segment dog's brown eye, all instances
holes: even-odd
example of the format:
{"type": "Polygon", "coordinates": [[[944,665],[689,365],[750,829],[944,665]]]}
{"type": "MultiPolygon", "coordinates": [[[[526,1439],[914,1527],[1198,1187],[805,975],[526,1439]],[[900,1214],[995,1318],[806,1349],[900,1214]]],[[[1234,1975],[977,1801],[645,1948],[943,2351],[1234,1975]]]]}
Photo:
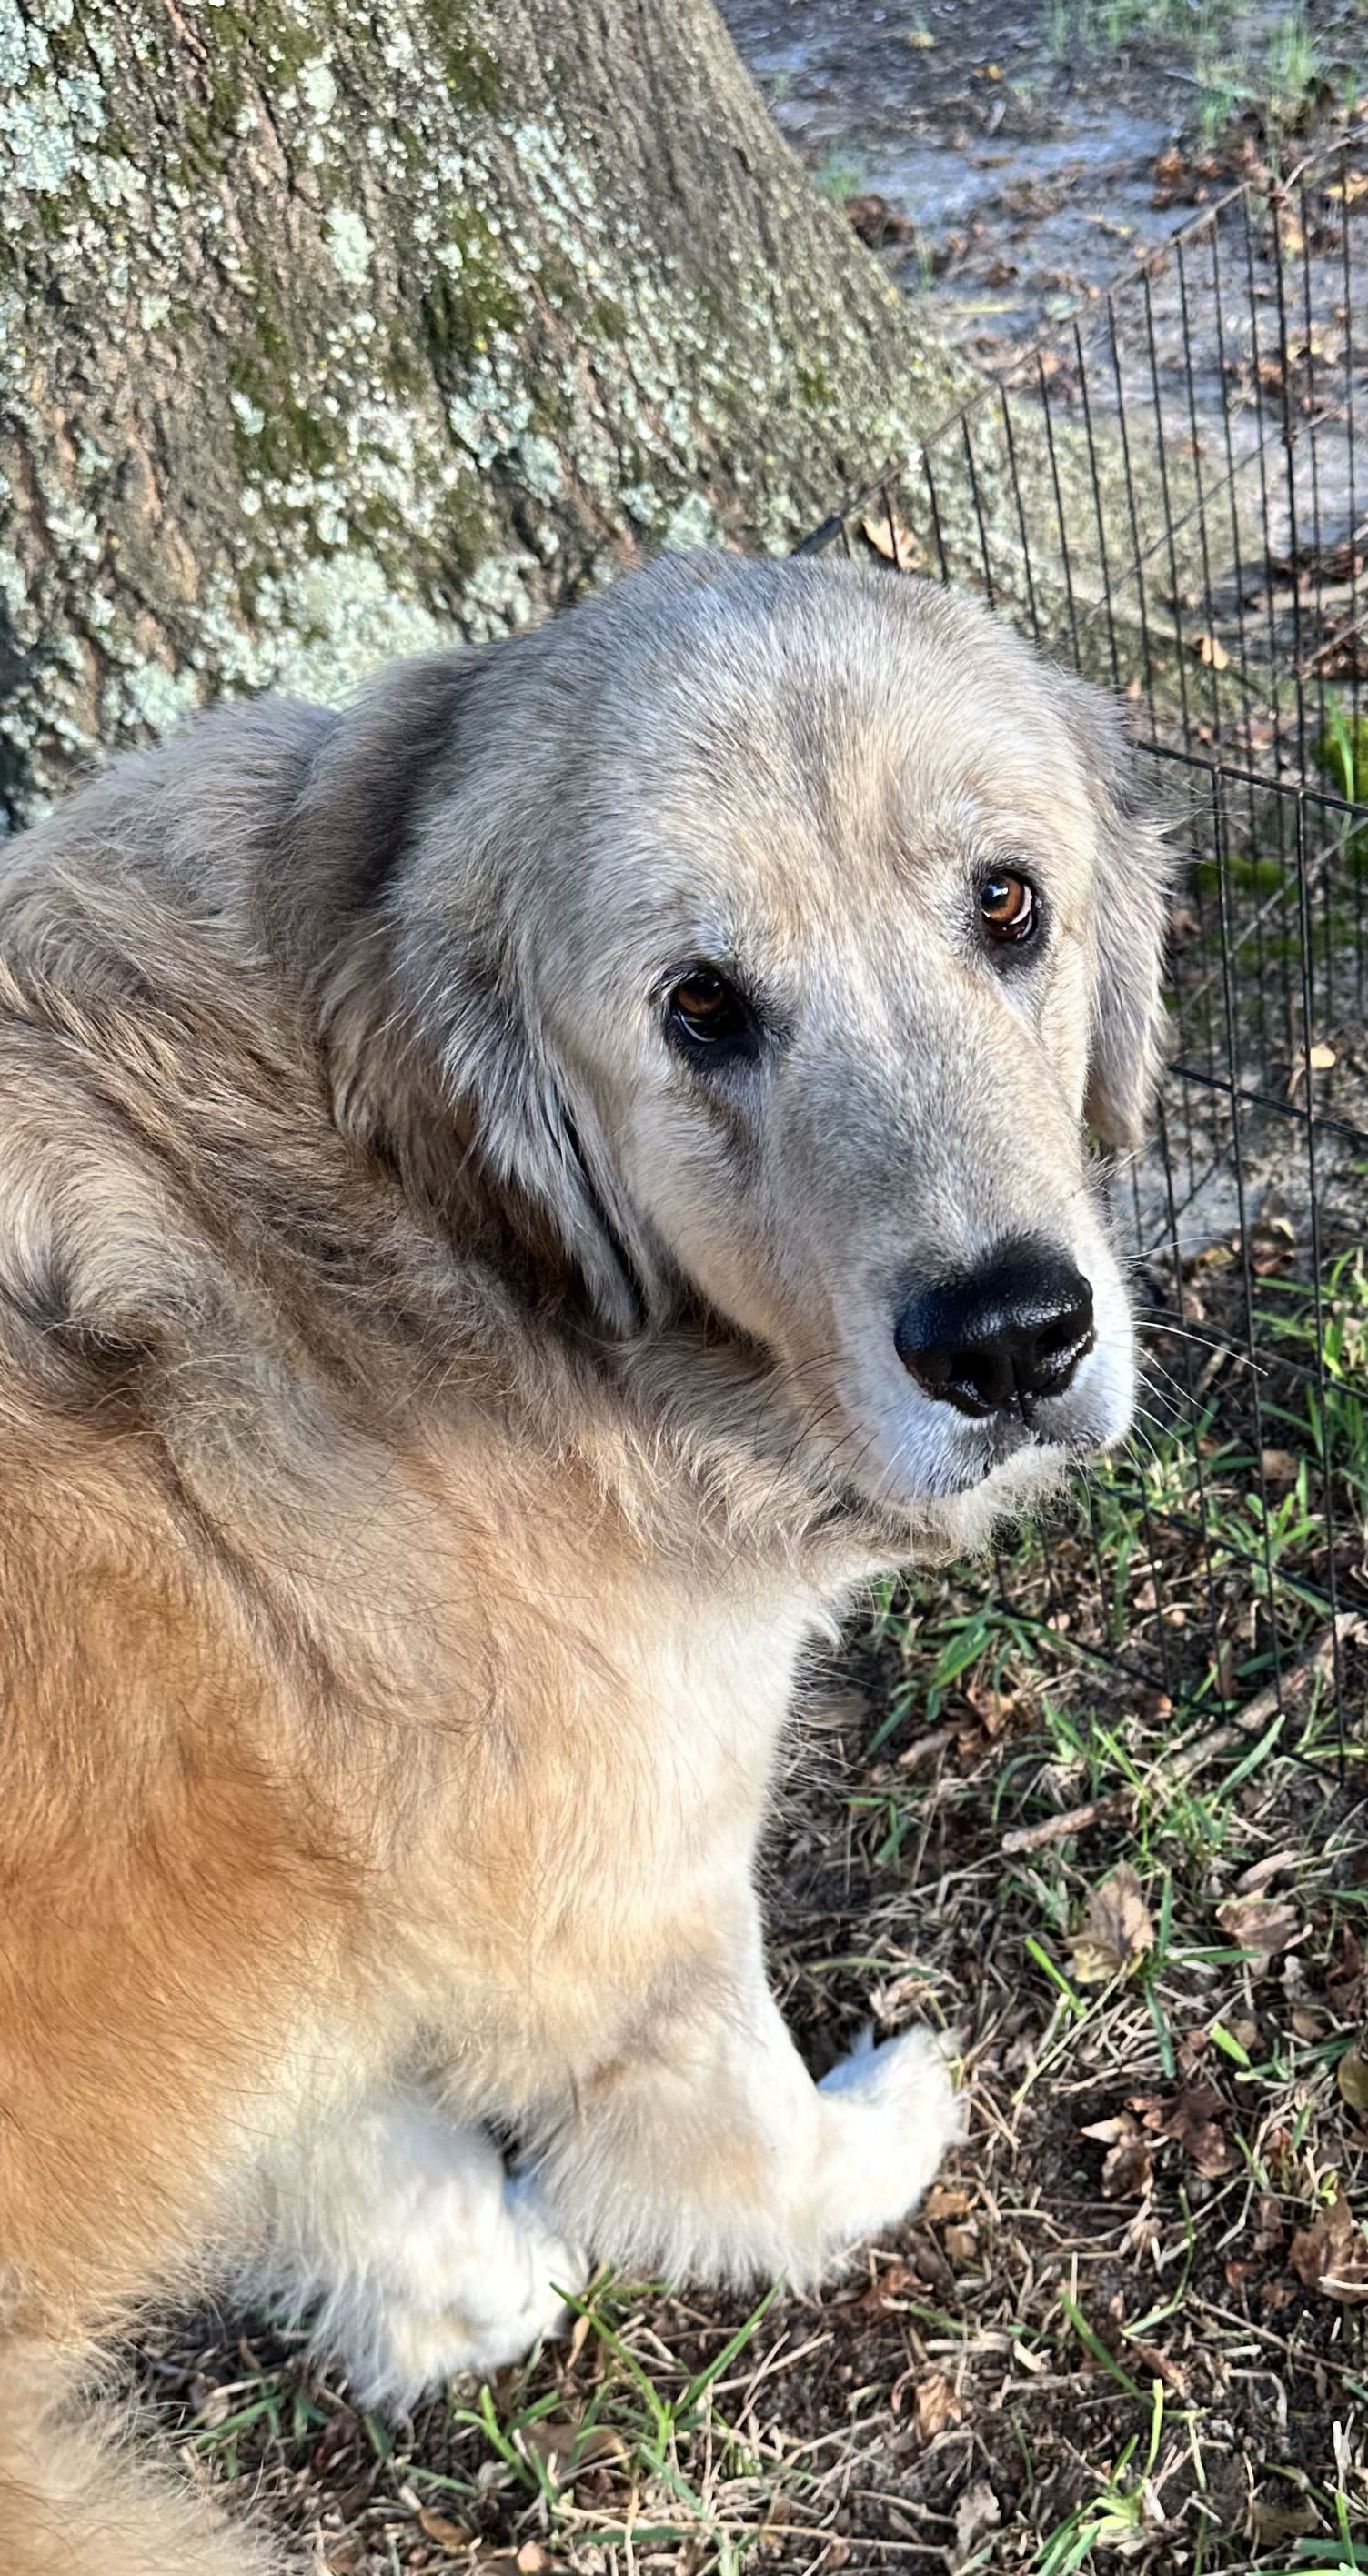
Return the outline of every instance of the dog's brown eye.
{"type": "Polygon", "coordinates": [[[986,877],[980,887],[981,916],[988,937],[997,944],[1014,944],[1028,939],[1037,927],[1038,905],[1035,890],[1025,878],[1011,871],[1000,871],[986,877]]]}
{"type": "Polygon", "coordinates": [[[706,1046],[752,1040],[755,1030],[753,1015],[742,994],[723,975],[699,966],[674,985],[668,1005],[672,1027],[693,1045],[706,1046]]]}

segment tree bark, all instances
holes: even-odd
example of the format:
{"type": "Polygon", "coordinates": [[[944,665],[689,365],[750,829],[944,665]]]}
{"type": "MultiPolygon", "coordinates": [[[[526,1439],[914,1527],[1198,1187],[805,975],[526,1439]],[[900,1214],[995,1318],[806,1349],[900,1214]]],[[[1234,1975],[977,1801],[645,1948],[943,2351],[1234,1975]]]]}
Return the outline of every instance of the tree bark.
{"type": "Polygon", "coordinates": [[[720,540],[784,549],[951,406],[963,383],[774,132],[709,0],[83,0],[0,0],[0,790],[14,815],[35,809],[98,747],[149,737],[215,691],[279,684],[332,698],[384,657],[456,634],[478,640],[566,602],[644,550],[720,540]]]}

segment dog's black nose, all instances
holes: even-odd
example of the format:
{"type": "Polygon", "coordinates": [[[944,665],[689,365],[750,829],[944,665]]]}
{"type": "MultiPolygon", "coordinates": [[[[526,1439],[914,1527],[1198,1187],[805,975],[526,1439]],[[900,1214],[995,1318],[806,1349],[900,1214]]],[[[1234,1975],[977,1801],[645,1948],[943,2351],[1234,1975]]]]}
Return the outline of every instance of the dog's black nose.
{"type": "Polygon", "coordinates": [[[899,1319],[894,1340],[902,1362],[928,1393],[977,1418],[1064,1391],[1094,1341],[1092,1288],[1067,1259],[1038,1244],[1023,1242],[1003,1247],[987,1267],[913,1294],[899,1319]]]}

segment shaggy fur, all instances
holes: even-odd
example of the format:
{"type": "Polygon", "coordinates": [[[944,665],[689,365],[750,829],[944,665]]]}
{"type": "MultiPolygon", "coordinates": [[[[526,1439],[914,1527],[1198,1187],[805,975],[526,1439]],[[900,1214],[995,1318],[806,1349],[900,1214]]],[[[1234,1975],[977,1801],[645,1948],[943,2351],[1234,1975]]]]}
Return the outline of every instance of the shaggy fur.
{"type": "Polygon", "coordinates": [[[975,609],[877,571],[695,559],[659,565],[540,633],[398,670],[351,716],[271,700],[219,710],[160,752],[120,762],[0,862],[0,1564],[5,1770],[0,1815],[0,2570],[244,2570],[278,2560],[67,2418],[94,2342],[146,2296],[222,2277],[285,2293],[371,2399],[402,2405],[424,2383],[520,2354],[597,2256],[715,2278],[818,2274],[843,2247],[911,2208],[959,2121],[938,2043],[912,2031],[811,2084],[766,1990],[752,1865],[798,1661],[873,1571],[967,1546],[1126,1427],[1131,1329],[1083,1139],[1137,1134],[1154,1070],[1166,864],[1110,709],[975,609]],[[1065,1250],[1093,1283],[1098,1343],[1071,1387],[1019,1424],[971,1421],[921,1391],[892,1346],[899,1297],[1026,1233],[1065,1250]],[[668,1043],[666,994],[693,961],[725,962],[764,1011],[762,1060],[715,1078],[668,1043]],[[977,877],[1009,863],[1037,880],[1048,914],[1029,958],[990,956],[977,930],[977,877]],[[484,2124],[522,2140],[510,2174],[484,2124]]]}

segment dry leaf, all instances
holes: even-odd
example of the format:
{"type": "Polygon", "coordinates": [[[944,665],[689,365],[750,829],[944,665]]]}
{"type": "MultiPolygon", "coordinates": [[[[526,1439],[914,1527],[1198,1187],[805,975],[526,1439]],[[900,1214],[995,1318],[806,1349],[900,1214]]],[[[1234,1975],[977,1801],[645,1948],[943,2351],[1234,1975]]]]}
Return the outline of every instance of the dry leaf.
{"type": "Polygon", "coordinates": [[[962,2567],[985,2532],[998,2527],[1001,2521],[1001,2509],[996,2495],[986,2480],[979,2480],[960,2498],[955,2517],[955,2544],[951,2562],[955,2568],[962,2567]]]}
{"type": "Polygon", "coordinates": [[[1076,1978],[1080,1984],[1101,1983],[1129,1969],[1154,1943],[1154,1928],[1134,1868],[1123,1862],[1089,1896],[1082,1922],[1071,1940],[1076,1978]]]}
{"type": "Polygon", "coordinates": [[[1312,1045],[1308,1051],[1306,1061],[1312,1071],[1330,1070],[1335,1066],[1337,1059],[1336,1050],[1327,1043],[1321,1042],[1312,1045]]]}
{"type": "Polygon", "coordinates": [[[861,521],[862,531],[869,543],[885,560],[895,564],[900,571],[910,571],[916,568],[918,557],[915,539],[895,511],[883,510],[866,514],[861,521]]]}
{"type": "Polygon", "coordinates": [[[1152,2203],[1146,2200],[1127,2224],[1121,2239],[1122,2251],[1139,2260],[1151,2254],[1162,2239],[1162,2225],[1154,2211],[1152,2203]]]}
{"type": "Polygon", "coordinates": [[[1296,2506],[1266,2505],[1256,2501],[1250,2505],[1248,2517],[1251,2537],[1261,2544],[1272,2545],[1316,2533],[1322,2528],[1319,2516],[1311,2505],[1296,2506]]]}
{"type": "Polygon", "coordinates": [[[1127,2336],[1123,2340],[1123,2352],[1121,2357],[1134,2356],[1145,2370],[1163,2380],[1181,2398],[1186,2400],[1189,2392],[1188,2378],[1183,2368],[1152,2344],[1143,2340],[1127,2336]]]}
{"type": "Polygon", "coordinates": [[[1340,2021],[1352,2021],[1357,2018],[1364,1996],[1364,1952],[1358,1936],[1343,1922],[1338,1928],[1325,1979],[1326,1994],[1333,2010],[1340,2021]]]}
{"type": "Polygon", "coordinates": [[[847,220],[859,237],[871,248],[880,248],[887,244],[911,239],[916,231],[913,223],[879,194],[870,193],[847,200],[843,209],[847,220]]]}
{"type": "Polygon", "coordinates": [[[953,2263],[965,2263],[972,2260],[978,2252],[978,2232],[973,2226],[950,2225],[945,2228],[944,2241],[947,2255],[953,2263]]]}
{"type": "Polygon", "coordinates": [[[1283,2245],[1285,2235],[1279,2202],[1272,2194],[1260,2195],[1258,2206],[1258,2225],[1252,2240],[1255,2253],[1267,2253],[1283,2245]]]}
{"type": "Polygon", "coordinates": [[[1235,1882],[1235,1892],[1240,1895],[1252,1895],[1261,1893],[1273,1877],[1296,1866],[1301,1856],[1295,1847],[1287,1847],[1266,1854],[1243,1871],[1235,1882]]]}
{"type": "Polygon", "coordinates": [[[1268,1448],[1261,1451],[1261,1470],[1265,1481],[1275,1484],[1291,1484],[1295,1482],[1298,1472],[1299,1462],[1293,1453],[1281,1448],[1268,1448]]]}
{"type": "Polygon", "coordinates": [[[1221,2124],[1228,2115],[1227,2107],[1215,2087],[1202,2081],[1184,2087],[1175,2098],[1166,2126],[1166,2133],[1177,2142],[1204,2178],[1213,2179],[1231,2170],[1235,2156],[1221,2124]]]}
{"type": "Polygon", "coordinates": [[[1368,2243],[1337,2183],[1332,2200],[1319,2210],[1310,2228],[1295,2233],[1289,2251],[1288,2262],[1305,2289],[1316,2290],[1343,2305],[1368,2303],[1368,2243]]]}
{"type": "Polygon", "coordinates": [[[951,2383],[940,2374],[932,2373],[917,2386],[914,2399],[917,2427],[925,2440],[932,2440],[943,2431],[958,2424],[961,2419],[961,2407],[951,2383]]]}
{"type": "Polygon", "coordinates": [[[1258,1974],[1266,1972],[1273,1957],[1289,1948],[1300,1932],[1301,1924],[1297,1907],[1287,1900],[1241,1897],[1228,1899],[1216,1908],[1216,1920],[1235,1946],[1246,1952],[1257,1965],[1258,1974]]]}
{"type": "Polygon", "coordinates": [[[909,2291],[918,2287],[918,2276],[908,2264],[896,2261],[881,2268],[876,2276],[851,2303],[860,2313],[875,2317],[883,2316],[909,2291]]]}
{"type": "Polygon", "coordinates": [[[1174,2141],[1188,2155],[1202,2176],[1211,2180],[1229,2171],[1235,2159],[1221,2124],[1229,2115],[1228,2107],[1214,2086],[1200,2079],[1183,2085],[1172,2098],[1152,2095],[1131,2097],[1129,2108],[1139,2114],[1146,2129],[1174,2141]]]}
{"type": "Polygon", "coordinates": [[[1084,2127],[1080,2134],[1108,2145],[1108,2151],[1103,2163],[1101,2181],[1103,2196],[1109,2198],[1144,2198],[1150,2190],[1152,2179],[1152,2164],[1149,2144],[1133,2112],[1125,2111],[1117,2117],[1084,2127]]]}
{"type": "Polygon", "coordinates": [[[969,2193],[961,2187],[937,2184],[928,2193],[922,2207],[922,2218],[935,2222],[962,2219],[971,2207],[969,2193]]]}
{"type": "Polygon", "coordinates": [[[553,2475],[563,2481],[604,2460],[626,2456],[623,2437],[609,2427],[597,2426],[584,2429],[574,2420],[545,2418],[520,2427],[520,2438],[525,2448],[536,2455],[553,2475]]]}
{"type": "Polygon", "coordinates": [[[416,2516],[417,2522],[426,2535],[452,2555],[467,2551],[476,2537],[471,2531],[434,2509],[419,2507],[416,2516]]]}
{"type": "Polygon", "coordinates": [[[1359,2048],[1353,2048],[1340,2058],[1337,2073],[1338,2088],[1345,2102],[1360,2115],[1368,2114],[1368,2061],[1359,2048]]]}
{"type": "Polygon", "coordinates": [[[1229,667],[1230,656],[1217,637],[1208,633],[1202,633],[1195,641],[1200,660],[1206,666],[1220,672],[1229,667]]]}
{"type": "Polygon", "coordinates": [[[530,2539],[518,2549],[514,2563],[521,2576],[542,2576],[542,2571],[546,2570],[550,2563],[540,2545],[530,2539]]]}

